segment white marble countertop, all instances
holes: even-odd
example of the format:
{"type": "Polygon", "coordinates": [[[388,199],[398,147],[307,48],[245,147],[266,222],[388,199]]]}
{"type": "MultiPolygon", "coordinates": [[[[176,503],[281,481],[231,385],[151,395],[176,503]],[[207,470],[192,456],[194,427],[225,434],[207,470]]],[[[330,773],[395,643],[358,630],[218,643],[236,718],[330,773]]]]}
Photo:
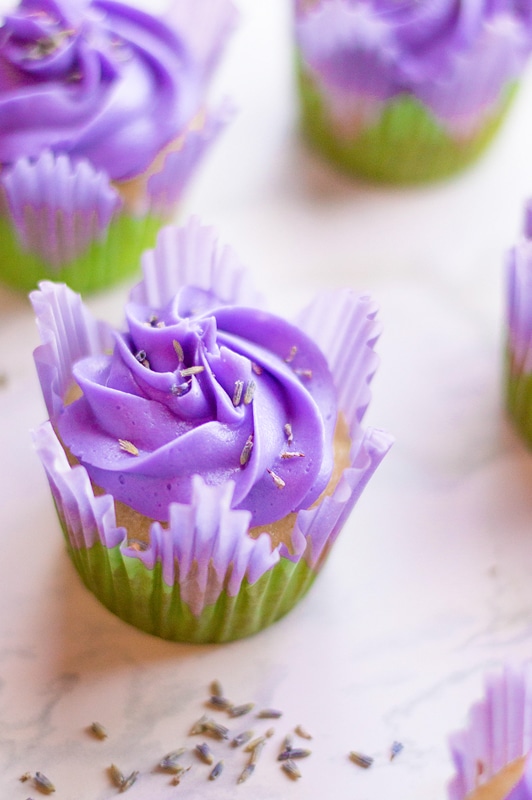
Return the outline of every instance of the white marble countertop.
{"type": "MultiPolygon", "coordinates": [[[[105,770],[111,762],[142,774],[127,796],[133,800],[204,797],[270,799],[444,800],[452,768],[446,743],[449,732],[461,726],[470,703],[479,696],[485,671],[532,654],[532,458],[506,424],[501,399],[504,252],[519,232],[523,199],[532,193],[532,75],[525,84],[505,129],[486,157],[463,176],[430,188],[392,189],[349,183],[305,152],[296,133],[288,0],[239,0],[243,16],[218,83],[234,97],[242,110],[199,175],[183,210],[216,225],[252,269],[275,310],[288,314],[325,286],[349,285],[372,292],[379,302],[384,332],[378,347],[382,363],[374,384],[368,421],[395,434],[396,444],[373,478],[311,592],[287,617],[253,638],[222,646],[188,646],[164,642],[128,627],[100,605],[82,585],[68,559],[41,466],[33,451],[28,432],[45,417],[31,356],[38,337],[27,299],[0,289],[0,371],[8,380],[0,390],[0,413],[3,420],[0,495],[2,550],[0,575],[0,796],[14,800],[39,796],[35,789],[18,781],[23,772],[41,770],[55,782],[57,800],[106,800],[116,795],[105,770]],[[202,712],[211,679],[218,677],[233,700],[278,707],[285,712],[254,776],[243,786],[235,783],[243,757],[221,744],[227,768],[214,787],[206,782],[206,768],[197,765],[177,788],[151,769],[165,752],[188,742],[187,729],[202,712]],[[314,736],[301,781],[291,783],[274,760],[282,735],[301,722],[314,736]],[[364,772],[346,758],[353,748],[377,756],[373,768],[364,772]],[[95,719],[106,726],[110,737],[101,743],[84,730],[95,719]],[[394,739],[404,743],[404,751],[391,763],[387,754],[394,739]]],[[[119,322],[125,287],[89,300],[95,314],[119,322]]]]}

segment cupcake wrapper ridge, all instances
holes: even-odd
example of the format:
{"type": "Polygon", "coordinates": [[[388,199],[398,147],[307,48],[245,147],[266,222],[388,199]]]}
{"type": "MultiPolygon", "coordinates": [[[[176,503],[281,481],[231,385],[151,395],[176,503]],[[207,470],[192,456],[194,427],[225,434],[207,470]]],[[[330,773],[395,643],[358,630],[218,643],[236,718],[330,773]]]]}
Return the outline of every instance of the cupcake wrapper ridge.
{"type": "Polygon", "coordinates": [[[212,227],[204,226],[197,217],[193,216],[184,227],[168,226],[160,231],[155,248],[144,253],[142,259],[143,279],[131,289],[130,297],[133,302],[161,308],[171,301],[181,286],[191,284],[205,290],[213,288],[224,303],[264,307],[264,299],[254,286],[249,272],[242,264],[232,248],[219,243],[217,231],[212,227]]]}
{"type": "Polygon", "coordinates": [[[79,550],[91,550],[97,544],[110,551],[118,547],[124,561],[137,561],[150,573],[159,563],[165,584],[170,587],[180,582],[181,598],[198,617],[207,605],[215,603],[224,588],[229,596],[237,595],[245,578],[252,584],[279,561],[279,553],[271,550],[269,535],[263,534],[255,540],[248,536],[249,512],[230,509],[233,483],[217,487],[207,486],[199,475],[193,476],[193,497],[188,505],[174,503],[170,507],[170,521],[164,528],[156,521],[150,528],[150,545],[139,551],[128,541],[126,529],[117,527],[113,498],[109,495],[96,497],[85,469],[80,466],[71,468],[50,423],[46,423],[34,433],[34,443],[45,468],[59,514],[68,532],[70,547],[79,550]],[[212,580],[213,570],[217,580],[212,580]]]}
{"type": "Polygon", "coordinates": [[[174,0],[167,14],[167,19],[172,26],[186,42],[193,59],[200,69],[204,83],[209,80],[220,59],[226,40],[236,25],[238,18],[238,13],[233,3],[229,0],[174,0]]]}
{"type": "MultiPolygon", "coordinates": [[[[506,666],[500,674],[492,675],[487,678],[484,698],[472,707],[465,730],[453,735],[450,740],[451,753],[455,768],[455,775],[449,786],[449,800],[465,800],[471,792],[494,777],[507,765],[528,754],[532,748],[532,665],[527,664],[520,668],[506,666]]],[[[529,756],[522,778],[507,796],[505,800],[532,800],[532,760],[529,756]]]]}
{"type": "Polygon", "coordinates": [[[54,156],[50,151],[45,151],[35,162],[22,158],[0,173],[0,181],[4,211],[8,213],[22,247],[29,252],[40,256],[56,269],[75,258],[85,251],[92,240],[103,240],[109,225],[122,208],[121,198],[104,172],[96,171],[89,162],[84,160],[73,163],[67,155],[54,156]]]}
{"type": "Polygon", "coordinates": [[[507,319],[509,340],[508,344],[511,354],[513,369],[519,373],[532,373],[532,367],[532,251],[532,240],[524,239],[510,251],[507,261],[507,319]]]}
{"type": "Polygon", "coordinates": [[[42,344],[35,350],[34,358],[39,379],[49,417],[53,420],[57,419],[64,406],[64,398],[72,381],[72,365],[82,358],[109,350],[114,344],[111,328],[104,323],[94,319],[80,297],[65,285],[45,281],[40,284],[40,290],[31,293],[30,297],[36,316],[37,324],[42,344]]]}
{"type": "Polygon", "coordinates": [[[532,206],[530,201],[525,208],[524,238],[509,251],[506,264],[507,292],[506,304],[507,312],[506,376],[506,397],[509,414],[516,428],[524,438],[528,445],[532,447],[532,417],[530,413],[532,406],[532,239],[531,231],[532,225],[532,206]]]}
{"type": "Polygon", "coordinates": [[[140,255],[144,249],[154,243],[156,232],[164,222],[155,210],[147,209],[145,214],[139,216],[127,211],[117,188],[112,185],[106,173],[96,171],[86,159],[73,161],[66,155],[55,155],[46,150],[34,161],[22,158],[0,173],[0,232],[2,240],[3,258],[0,274],[3,281],[17,288],[32,289],[43,278],[66,282],[78,291],[93,291],[121,280],[138,269],[140,255]]]}
{"type": "Polygon", "coordinates": [[[393,183],[421,183],[446,177],[465,167],[478,158],[499,130],[515,94],[516,84],[509,85],[502,91],[499,102],[473,131],[455,137],[415,96],[407,93],[399,94],[385,103],[371,101],[366,98],[359,104],[351,97],[348,103],[333,93],[332,97],[324,93],[310,74],[301,67],[299,76],[301,107],[301,127],[304,136],[314,149],[345,172],[375,180],[393,183]],[[340,114],[335,113],[339,106],[342,110],[340,114]]]}
{"type": "MultiPolygon", "coordinates": [[[[335,322],[321,327],[318,341],[328,359],[339,394],[339,404],[352,436],[351,461],[331,496],[324,499],[320,506],[297,513],[290,554],[283,545],[272,550],[270,536],[265,532],[253,538],[247,534],[250,513],[231,509],[232,481],[221,487],[207,486],[199,476],[194,476],[191,503],[171,505],[168,526],[152,523],[148,545],[129,542],[127,530],[117,527],[113,501],[109,495],[95,497],[87,473],[81,465],[71,468],[51,425],[60,413],[75,360],[108,347],[110,329],[94,320],[76,295],[69,288],[45,282],[31,297],[37,316],[43,343],[34,354],[51,422],[44,424],[35,434],[35,445],[46,470],[71,555],[86,584],[113,611],[139,627],[162,636],[193,641],[225,640],[253,633],[283,615],[309,587],[344,522],[365,485],[391,445],[391,437],[379,430],[362,430],[360,423],[369,399],[369,384],[377,363],[372,349],[379,332],[375,306],[369,297],[337,292],[326,299],[342,310],[335,322]],[[101,592],[101,570],[110,577],[109,591],[101,592]],[[221,607],[236,624],[220,623],[221,607]],[[172,607],[172,621],[163,610],[172,607]],[[147,614],[147,607],[160,611],[147,614]]],[[[165,228],[159,235],[156,248],[143,256],[144,280],[131,292],[131,300],[161,306],[175,294],[176,287],[190,280],[203,288],[212,288],[225,302],[254,303],[259,299],[232,250],[219,246],[214,231],[193,218],[184,229],[165,228]]],[[[308,311],[308,330],[316,329],[325,300],[321,297],[308,311]]]]}

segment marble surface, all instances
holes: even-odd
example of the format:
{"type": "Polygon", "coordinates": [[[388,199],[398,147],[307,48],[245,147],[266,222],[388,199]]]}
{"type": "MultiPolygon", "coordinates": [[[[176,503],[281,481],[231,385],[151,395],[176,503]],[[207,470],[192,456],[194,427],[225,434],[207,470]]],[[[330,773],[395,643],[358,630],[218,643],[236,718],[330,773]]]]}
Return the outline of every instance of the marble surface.
{"type": "MultiPolygon", "coordinates": [[[[349,285],[372,292],[380,303],[384,334],[378,347],[382,363],[374,384],[369,423],[393,432],[397,443],[372,480],[311,592],[288,616],[252,639],[221,646],[181,646],[144,635],[116,619],[83,588],[67,557],[42,469],[32,449],[29,433],[45,416],[31,357],[38,336],[26,298],[0,289],[0,413],[3,420],[0,495],[2,554],[0,568],[0,796],[23,800],[39,793],[19,776],[40,769],[56,783],[56,800],[106,800],[116,795],[105,769],[111,764],[143,773],[127,795],[132,800],[198,797],[315,800],[331,796],[364,800],[444,800],[451,771],[447,735],[462,725],[469,705],[479,696],[486,671],[532,655],[532,459],[506,422],[501,399],[504,252],[519,233],[523,199],[532,193],[532,75],[526,80],[505,129],[486,157],[464,175],[436,186],[417,189],[389,189],[348,182],[306,152],[297,137],[288,0],[238,0],[243,15],[216,89],[233,95],[241,111],[202,170],[182,210],[214,224],[249,264],[275,310],[289,314],[325,287],[349,285]],[[152,769],[164,753],[189,742],[188,727],[202,713],[211,679],[218,678],[234,702],[254,701],[284,710],[257,770],[247,784],[235,785],[244,757],[223,744],[215,747],[227,766],[215,787],[206,782],[207,770],[197,763],[178,788],[152,769]],[[314,735],[300,781],[292,783],[281,773],[275,757],[283,735],[300,722],[314,735]],[[353,748],[375,756],[374,768],[364,771],[347,759],[353,748]],[[97,742],[85,730],[96,719],[108,728],[108,739],[97,742]],[[404,743],[404,751],[391,763],[388,750],[395,739],[404,743]]],[[[119,323],[125,288],[90,299],[94,313],[119,323]]]]}

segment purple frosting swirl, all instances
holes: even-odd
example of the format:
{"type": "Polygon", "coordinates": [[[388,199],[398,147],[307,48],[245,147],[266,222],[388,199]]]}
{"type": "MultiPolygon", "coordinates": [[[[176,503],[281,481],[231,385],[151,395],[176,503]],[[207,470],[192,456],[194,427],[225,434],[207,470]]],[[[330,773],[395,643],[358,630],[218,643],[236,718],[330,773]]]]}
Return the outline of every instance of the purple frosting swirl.
{"type": "Polygon", "coordinates": [[[480,0],[473,2],[458,0],[431,0],[427,3],[416,0],[296,0],[296,35],[304,62],[328,88],[341,92],[358,94],[382,103],[400,94],[412,94],[428,106],[441,118],[464,118],[474,110],[485,109],[498,100],[502,89],[519,76],[532,48],[532,5],[524,0],[480,0]]]}
{"type": "Polygon", "coordinates": [[[160,20],[126,5],[108,0],[22,0],[17,10],[7,15],[0,31],[0,163],[13,164],[19,157],[36,158],[45,150],[67,154],[73,159],[87,158],[98,169],[104,170],[113,180],[126,180],[144,171],[163,147],[183,131],[199,108],[204,77],[179,34],[160,20]]]}
{"type": "Polygon", "coordinates": [[[193,474],[199,474],[211,486],[234,480],[233,508],[251,511],[251,526],[269,523],[312,504],[327,485],[332,471],[332,441],[337,415],[335,389],[326,361],[318,347],[297,327],[262,310],[225,304],[211,291],[188,286],[163,308],[155,309],[134,301],[126,307],[127,333],[116,333],[114,354],[86,358],[75,365],[73,373],[84,395],[64,409],[57,422],[61,438],[83,465],[94,482],[137,511],[153,519],[166,521],[170,502],[190,503],[193,474]]]}

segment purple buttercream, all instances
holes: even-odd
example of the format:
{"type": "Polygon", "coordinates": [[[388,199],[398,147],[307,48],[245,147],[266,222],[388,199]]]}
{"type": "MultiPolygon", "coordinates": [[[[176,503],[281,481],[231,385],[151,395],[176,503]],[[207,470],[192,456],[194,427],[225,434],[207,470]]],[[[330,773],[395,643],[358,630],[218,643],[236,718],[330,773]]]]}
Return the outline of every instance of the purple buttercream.
{"type": "MultiPolygon", "coordinates": [[[[192,219],[186,228],[162,230],[155,250],[146,253],[143,261],[144,279],[131,293],[127,314],[131,332],[119,334],[113,358],[105,355],[116,334],[107,326],[94,320],[78,296],[63,285],[45,283],[32,296],[42,341],[34,356],[51,422],[61,428],[66,413],[63,400],[75,371],[117,368],[119,377],[135,390],[125,399],[150,403],[149,417],[130,418],[151,442],[159,436],[160,419],[167,430],[192,424],[172,418],[171,406],[189,397],[196,387],[185,387],[186,394],[158,393],[169,375],[179,370],[180,347],[175,347],[172,326],[157,328],[157,322],[177,319],[176,327],[183,332],[183,356],[210,368],[183,381],[192,384],[205,380],[207,389],[190,397],[192,412],[197,403],[242,426],[254,421],[254,407],[263,391],[268,402],[284,397],[284,381],[303,408],[321,405],[323,430],[329,432],[320,443],[311,442],[307,456],[288,460],[298,467],[325,444],[336,415],[331,406],[331,389],[323,382],[336,386],[339,404],[351,437],[350,461],[332,495],[312,509],[303,509],[295,515],[290,554],[284,544],[273,549],[267,533],[254,539],[246,535],[253,515],[237,497],[239,476],[253,471],[254,448],[247,465],[233,467],[228,479],[208,484],[208,476],[192,475],[188,501],[168,503],[167,524],[152,523],[147,549],[139,551],[127,546],[127,532],[117,528],[111,496],[94,497],[87,467],[70,467],[50,422],[35,433],[36,446],[45,467],[60,514],[65,519],[73,548],[90,548],[97,540],[107,548],[120,544],[127,563],[141,561],[148,570],[161,561],[165,581],[169,586],[179,579],[181,594],[197,614],[205,602],[213,602],[230,576],[229,595],[237,594],[244,576],[253,584],[283,556],[298,562],[303,556],[314,569],[323,559],[362,490],[391,445],[391,438],[379,430],[364,429],[360,423],[369,399],[369,385],[377,364],[373,346],[379,334],[375,305],[369,297],[340,291],[319,297],[302,316],[298,329],[260,309],[260,299],[231,249],[219,247],[215,233],[192,219]],[[244,364],[257,387],[251,408],[233,404],[234,380],[244,364]],[[134,358],[129,337],[142,336],[141,348],[151,347],[152,336],[164,342],[147,367],[134,358]],[[315,375],[297,375],[300,357],[312,356],[315,375]],[[250,371],[249,359],[264,358],[265,372],[250,371]],[[307,334],[320,342],[329,364],[307,340],[307,334]],[[268,393],[272,368],[282,389],[268,393]],[[211,563],[220,579],[215,588],[207,575],[211,563]],[[209,599],[198,600],[198,581],[208,589],[209,599]],[[255,330],[250,333],[248,308],[255,306],[255,330]],[[152,309],[159,309],[159,320],[144,318],[152,309]],[[243,342],[244,356],[236,351],[236,342],[243,342]],[[216,357],[216,381],[209,371],[216,357]],[[187,316],[190,301],[194,302],[194,314],[187,316]],[[301,353],[292,350],[293,343],[301,343],[301,353]],[[124,364],[130,364],[130,373],[121,371],[124,364]],[[300,399],[313,386],[310,398],[300,399]]],[[[316,491],[326,475],[314,470],[311,483],[304,477],[305,492],[316,491]]],[[[264,490],[276,499],[284,493],[268,474],[264,490]]],[[[282,441],[283,449],[296,448],[300,428],[294,419],[294,442],[282,441]]],[[[118,451],[128,465],[140,457],[118,451]]],[[[196,449],[188,453],[190,468],[194,472],[196,449]]],[[[88,389],[98,397],[101,387],[97,381],[88,389]]],[[[163,490],[170,476],[159,476],[163,490]]],[[[115,430],[109,438],[116,454],[115,430]]],[[[239,459],[240,440],[235,451],[239,459]]]]}
{"type": "Polygon", "coordinates": [[[520,0],[498,0],[494,2],[463,2],[459,0],[433,0],[429,2],[384,0],[296,0],[296,35],[303,63],[322,86],[337,114],[349,114],[356,99],[380,105],[401,94],[412,95],[425,105],[449,129],[467,135],[480,115],[488,114],[507,86],[518,78],[532,49],[532,6],[520,0]]]}
{"type": "Polygon", "coordinates": [[[213,13],[206,3],[195,0],[180,0],[168,23],[126,5],[108,0],[22,0],[17,10],[7,15],[0,31],[0,162],[4,165],[12,164],[22,157],[35,159],[45,150],[67,155],[73,160],[88,159],[96,170],[104,170],[112,180],[127,180],[145,171],[162,149],[185,131],[203,105],[206,82],[215,63],[235,11],[228,0],[219,0],[213,13]],[[200,37],[193,31],[190,45],[186,23],[192,17],[188,7],[194,4],[217,25],[206,24],[207,33],[200,37]]]}
{"type": "MultiPolygon", "coordinates": [[[[250,511],[253,526],[272,522],[313,503],[327,485],[332,469],[332,441],[337,414],[333,383],[324,355],[313,341],[297,327],[261,309],[226,302],[214,291],[196,285],[186,286],[161,305],[137,301],[141,290],[135,290],[126,310],[127,332],[115,334],[114,354],[94,356],[74,364],[73,375],[84,395],[53,419],[65,444],[86,468],[92,480],[115,497],[150,518],[167,521],[169,502],[190,502],[192,474],[201,474],[209,486],[234,481],[233,506],[250,511]],[[131,442],[136,450],[134,457],[119,442],[131,442]],[[292,425],[289,437],[285,425],[292,425]]],[[[200,247],[214,243],[193,224],[187,240],[200,239],[200,247]]],[[[154,259],[169,259],[161,246],[154,259]]]]}
{"type": "Polygon", "coordinates": [[[219,298],[193,287],[184,289],[169,305],[159,308],[130,303],[126,310],[128,333],[116,335],[115,353],[81,361],[74,366],[73,374],[84,396],[66,408],[56,423],[62,439],[87,470],[94,482],[123,502],[150,518],[166,521],[169,502],[190,502],[192,474],[201,474],[210,486],[235,481],[233,505],[252,512],[252,526],[272,522],[313,503],[327,484],[332,468],[332,439],[336,417],[336,405],[326,361],[316,345],[292,325],[264,311],[244,307],[220,306],[219,298]],[[135,457],[120,447],[120,439],[133,443],[138,452],[135,457]],[[283,427],[291,422],[294,442],[289,443],[283,427]],[[236,405],[234,397],[240,381],[242,395],[236,405]],[[242,462],[247,442],[251,452],[243,466],[242,462]],[[292,348],[298,350],[290,364],[286,363],[292,348]],[[284,482],[280,490],[273,474],[284,482]],[[286,457],[301,451],[305,457],[286,457]]]}
{"type": "MultiPolygon", "coordinates": [[[[532,748],[532,665],[528,663],[519,668],[506,667],[503,672],[487,676],[484,698],[473,706],[469,714],[467,728],[452,736],[450,743],[455,770],[455,775],[449,786],[449,800],[464,800],[479,786],[485,784],[507,765],[530,752],[532,748]]],[[[523,777],[503,800],[532,800],[532,759],[528,757],[523,777]]]]}

